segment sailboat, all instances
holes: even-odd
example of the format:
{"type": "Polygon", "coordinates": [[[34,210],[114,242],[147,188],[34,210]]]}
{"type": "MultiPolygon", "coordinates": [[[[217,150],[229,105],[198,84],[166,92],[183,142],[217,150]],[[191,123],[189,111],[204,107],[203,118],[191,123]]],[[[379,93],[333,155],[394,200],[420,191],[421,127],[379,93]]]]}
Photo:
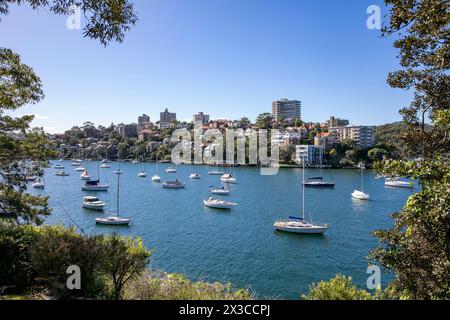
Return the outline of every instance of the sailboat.
{"type": "Polygon", "coordinates": [[[97,180],[88,180],[84,186],[82,186],[82,190],[85,191],[107,191],[109,187],[109,185],[107,184],[102,184],[100,183],[100,179],[99,162],[98,164],[98,175],[97,180]]]}
{"type": "Polygon", "coordinates": [[[208,199],[204,199],[203,201],[205,206],[212,208],[219,209],[230,210],[232,207],[237,205],[237,203],[225,201],[224,200],[216,199],[209,197],[208,199]]]}
{"type": "Polygon", "coordinates": [[[410,182],[399,180],[399,179],[395,177],[390,177],[392,178],[387,178],[385,182],[385,186],[394,187],[408,188],[412,188],[414,187],[413,182],[410,181],[410,182]]]}
{"type": "Polygon", "coordinates": [[[127,218],[121,218],[119,217],[120,205],[120,175],[117,175],[117,197],[116,210],[116,214],[115,216],[111,216],[96,218],[95,220],[97,224],[116,225],[128,225],[131,221],[131,219],[127,218]]]}
{"type": "Polygon", "coordinates": [[[142,177],[145,178],[146,176],[145,168],[145,164],[142,156],[142,160],[143,170],[142,170],[138,173],[138,177],[142,177]]]}
{"type": "Polygon", "coordinates": [[[236,176],[234,164],[233,165],[233,171],[234,175],[230,173],[226,173],[222,175],[220,179],[222,182],[235,184],[236,182],[236,176]]]}
{"type": "Polygon", "coordinates": [[[154,182],[160,182],[160,176],[158,174],[158,159],[156,155],[156,162],[155,160],[156,170],[156,174],[153,176],[152,176],[151,180],[154,182]]]}
{"type": "Polygon", "coordinates": [[[321,188],[334,188],[335,184],[334,181],[325,181],[324,182],[323,177],[322,150],[321,148],[320,151],[320,157],[319,155],[320,161],[320,176],[312,177],[310,177],[303,181],[303,185],[306,187],[321,188]]]}
{"type": "Polygon", "coordinates": [[[115,170],[114,173],[120,175],[118,174],[122,174],[123,173],[121,169],[120,168],[120,162],[118,162],[118,169],[115,170]]]}
{"type": "Polygon", "coordinates": [[[369,194],[365,193],[364,193],[363,189],[364,183],[363,171],[364,167],[364,163],[360,162],[359,165],[359,166],[361,173],[361,190],[354,190],[352,194],[350,195],[354,198],[362,200],[368,200],[369,198],[369,194]]]}
{"type": "Polygon", "coordinates": [[[223,186],[219,188],[214,188],[213,186],[210,190],[211,195],[212,194],[221,195],[229,195],[230,193],[230,191],[228,183],[226,183],[226,188],[223,186]]]}
{"type": "Polygon", "coordinates": [[[274,226],[275,229],[281,231],[293,233],[306,234],[321,234],[325,233],[328,228],[328,224],[322,225],[314,225],[310,216],[311,223],[305,222],[305,176],[305,166],[303,158],[302,183],[302,217],[294,216],[288,216],[288,218],[283,220],[279,220],[275,221],[274,226]]]}
{"type": "Polygon", "coordinates": [[[225,172],[219,171],[219,167],[217,163],[216,169],[214,169],[208,172],[208,175],[223,175],[224,173],[225,172]]]}
{"type": "Polygon", "coordinates": [[[106,159],[103,159],[102,162],[103,164],[99,167],[104,168],[110,168],[108,157],[108,148],[106,148],[106,159]]]}
{"type": "Polygon", "coordinates": [[[185,184],[179,181],[178,180],[178,173],[176,169],[175,170],[176,176],[176,180],[168,180],[164,181],[162,185],[164,189],[165,188],[184,188],[185,186],[185,184]]]}

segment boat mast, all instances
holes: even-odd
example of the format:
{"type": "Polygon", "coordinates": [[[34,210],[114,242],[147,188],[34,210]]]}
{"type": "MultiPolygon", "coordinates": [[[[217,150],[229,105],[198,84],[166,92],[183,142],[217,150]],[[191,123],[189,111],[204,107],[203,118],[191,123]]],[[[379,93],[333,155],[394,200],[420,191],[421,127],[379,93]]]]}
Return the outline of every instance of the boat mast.
{"type": "Polygon", "coordinates": [[[361,176],[361,191],[364,192],[363,181],[363,164],[362,161],[360,166],[361,176]]]}
{"type": "Polygon", "coordinates": [[[303,154],[302,160],[303,164],[302,171],[302,217],[304,222],[305,214],[305,196],[304,198],[305,190],[305,178],[304,180],[305,174],[305,157],[303,154]]]}
{"type": "Polygon", "coordinates": [[[117,200],[116,207],[117,205],[116,214],[118,218],[119,216],[119,204],[120,188],[120,174],[118,174],[117,177],[118,178],[117,181],[117,200]]]}

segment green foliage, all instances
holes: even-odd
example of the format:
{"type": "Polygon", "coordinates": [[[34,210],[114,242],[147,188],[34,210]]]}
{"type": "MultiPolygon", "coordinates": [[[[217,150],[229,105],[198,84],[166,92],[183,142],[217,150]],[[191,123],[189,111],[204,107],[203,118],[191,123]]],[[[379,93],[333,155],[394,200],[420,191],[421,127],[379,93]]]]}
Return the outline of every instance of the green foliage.
{"type": "Polygon", "coordinates": [[[114,234],[105,239],[103,251],[106,257],[103,269],[109,276],[112,281],[112,287],[110,296],[115,299],[121,299],[123,295],[123,289],[125,284],[130,280],[142,273],[149,261],[150,253],[144,246],[141,240],[123,237],[114,234]]]}
{"type": "Polygon", "coordinates": [[[97,39],[105,46],[112,41],[122,42],[125,34],[138,20],[132,4],[127,0],[99,1],[95,0],[7,0],[0,0],[0,13],[5,15],[9,13],[9,8],[10,4],[21,4],[28,3],[34,9],[47,9],[55,15],[67,15],[70,11],[71,6],[76,6],[80,8],[82,13],[86,20],[83,34],[86,37],[97,39]]]}
{"type": "Polygon", "coordinates": [[[29,287],[41,287],[47,289],[51,295],[60,298],[81,297],[109,297],[120,298],[122,294],[122,289],[124,285],[145,270],[150,254],[141,241],[115,235],[109,236],[87,236],[76,233],[74,229],[58,226],[47,226],[43,227],[0,225],[0,285],[15,284],[18,290],[23,290],[29,287]],[[67,275],[66,270],[69,265],[76,265],[80,267],[81,275],[81,290],[70,290],[66,288],[67,275]]]}
{"type": "Polygon", "coordinates": [[[259,114],[256,120],[256,125],[261,129],[268,129],[272,128],[272,124],[273,118],[271,113],[261,113],[263,114],[259,114]]]}
{"type": "Polygon", "coordinates": [[[370,150],[369,150],[367,154],[368,157],[373,161],[379,161],[383,159],[383,157],[387,155],[388,153],[385,149],[379,148],[374,148],[370,150]]]}
{"type": "Polygon", "coordinates": [[[347,277],[342,275],[337,275],[336,277],[327,281],[322,281],[317,284],[310,285],[310,290],[308,294],[302,296],[303,299],[310,300],[372,300],[373,298],[371,294],[365,290],[359,289],[354,285],[351,277],[347,277]]]}
{"type": "Polygon", "coordinates": [[[388,83],[393,87],[414,91],[414,98],[411,104],[400,111],[406,127],[401,136],[402,141],[410,152],[406,155],[416,160],[386,160],[376,165],[377,172],[386,176],[398,176],[416,179],[420,182],[420,190],[409,198],[403,210],[392,215],[394,219],[394,227],[388,230],[378,230],[374,234],[380,241],[380,245],[372,251],[369,257],[396,273],[396,279],[390,286],[398,296],[415,299],[450,299],[450,165],[449,161],[450,149],[450,116],[448,116],[450,101],[450,77],[448,73],[450,64],[449,45],[450,2],[445,0],[402,1],[398,0],[384,0],[390,7],[390,21],[383,31],[387,34],[399,33],[399,37],[393,45],[400,50],[400,64],[403,69],[389,74],[388,83]]]}
{"type": "Polygon", "coordinates": [[[217,282],[209,283],[201,281],[195,282],[188,279],[183,275],[179,274],[167,274],[145,273],[140,277],[135,279],[128,285],[125,291],[125,296],[127,299],[150,300],[248,300],[253,298],[252,294],[247,290],[244,289],[234,290],[231,284],[222,284],[217,282]]]}

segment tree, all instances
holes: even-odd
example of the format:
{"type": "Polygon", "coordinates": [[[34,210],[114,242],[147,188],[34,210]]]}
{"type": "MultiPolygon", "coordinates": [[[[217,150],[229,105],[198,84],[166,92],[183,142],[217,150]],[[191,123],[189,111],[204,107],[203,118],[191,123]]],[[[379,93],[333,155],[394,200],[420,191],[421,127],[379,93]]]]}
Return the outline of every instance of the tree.
{"type": "Polygon", "coordinates": [[[35,196],[25,193],[27,186],[26,176],[41,176],[43,173],[42,168],[46,160],[55,154],[50,150],[50,145],[41,129],[29,130],[30,124],[34,117],[30,115],[15,118],[4,114],[9,110],[15,110],[26,104],[35,104],[44,97],[40,80],[33,70],[21,62],[20,56],[5,48],[0,48],[0,173],[2,177],[0,184],[0,218],[15,223],[42,223],[42,216],[50,214],[46,197],[35,196]]]}
{"type": "Polygon", "coordinates": [[[384,149],[376,147],[369,150],[367,155],[371,160],[376,161],[382,160],[384,156],[388,154],[388,152],[384,149]]]}
{"type": "Polygon", "coordinates": [[[105,239],[105,254],[107,258],[105,260],[104,271],[110,275],[113,283],[112,297],[117,300],[122,298],[124,285],[130,280],[139,275],[144,271],[149,261],[150,253],[144,246],[140,239],[137,240],[123,237],[114,234],[105,239]]]}
{"type": "Polygon", "coordinates": [[[412,151],[409,155],[420,159],[385,160],[375,165],[378,173],[387,176],[399,176],[417,179],[420,183],[420,190],[409,198],[403,210],[393,214],[394,226],[388,230],[378,230],[374,234],[380,241],[380,245],[372,251],[369,257],[375,259],[383,266],[396,273],[396,280],[391,284],[398,296],[419,299],[450,299],[450,215],[450,192],[449,136],[450,120],[449,110],[450,100],[450,77],[448,72],[450,64],[449,45],[450,2],[446,0],[420,0],[414,1],[384,0],[390,7],[390,21],[383,31],[384,35],[398,34],[398,38],[393,45],[400,50],[400,64],[403,69],[389,74],[388,82],[392,87],[404,89],[413,89],[415,93],[411,104],[400,111],[407,128],[401,135],[402,140],[412,151]]]}
{"type": "Polygon", "coordinates": [[[71,6],[76,6],[80,8],[84,16],[87,20],[84,29],[83,35],[93,39],[97,39],[105,46],[112,41],[122,42],[124,39],[124,35],[138,20],[132,4],[127,0],[102,1],[94,0],[16,0],[0,0],[0,14],[5,15],[9,13],[9,8],[10,4],[16,4],[20,5],[28,2],[33,9],[41,9],[45,8],[56,15],[67,15],[70,10],[71,6]]]}
{"type": "Polygon", "coordinates": [[[270,129],[272,126],[273,117],[272,117],[271,113],[261,113],[263,114],[259,114],[256,120],[256,122],[257,126],[261,129],[270,129]]]}
{"type": "MultiPolygon", "coordinates": [[[[50,148],[50,144],[42,130],[29,130],[33,116],[26,116],[15,118],[5,115],[5,111],[17,109],[27,104],[36,104],[44,97],[41,81],[31,68],[22,63],[19,55],[6,48],[0,48],[0,173],[2,177],[0,185],[0,218],[13,223],[42,223],[42,217],[50,213],[46,197],[34,196],[26,193],[26,176],[43,175],[42,169],[46,160],[54,155],[50,148]]],[[[80,7],[88,21],[84,29],[84,36],[98,40],[105,46],[111,41],[123,42],[124,34],[137,20],[133,7],[127,0],[102,1],[92,0],[19,0],[0,0],[0,14],[5,15],[9,13],[9,5],[29,3],[33,9],[48,8],[53,14],[60,15],[67,14],[72,5],[80,7]]],[[[77,133],[77,141],[84,136],[80,129],[77,133]]]]}
{"type": "Polygon", "coordinates": [[[251,122],[247,117],[244,117],[239,120],[239,127],[243,129],[244,130],[245,130],[250,126],[251,122]]]}

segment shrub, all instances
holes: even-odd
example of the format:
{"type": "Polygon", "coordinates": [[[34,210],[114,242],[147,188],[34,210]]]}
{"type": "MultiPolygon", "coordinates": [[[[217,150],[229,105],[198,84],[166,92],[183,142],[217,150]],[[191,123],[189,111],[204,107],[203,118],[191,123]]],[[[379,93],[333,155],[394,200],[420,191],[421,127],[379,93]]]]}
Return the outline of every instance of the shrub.
{"type": "Polygon", "coordinates": [[[244,289],[234,290],[231,284],[224,284],[216,282],[212,283],[202,282],[204,281],[195,282],[191,281],[183,275],[179,274],[163,274],[154,272],[152,273],[145,273],[141,276],[128,284],[125,291],[125,296],[127,299],[150,300],[248,300],[253,298],[252,294],[247,290],[244,289]]]}
{"type": "Polygon", "coordinates": [[[370,293],[364,290],[357,288],[353,283],[351,277],[347,277],[342,275],[337,275],[336,277],[327,281],[322,281],[317,284],[312,285],[308,294],[302,296],[303,299],[312,300],[370,300],[373,298],[370,293]]]}

